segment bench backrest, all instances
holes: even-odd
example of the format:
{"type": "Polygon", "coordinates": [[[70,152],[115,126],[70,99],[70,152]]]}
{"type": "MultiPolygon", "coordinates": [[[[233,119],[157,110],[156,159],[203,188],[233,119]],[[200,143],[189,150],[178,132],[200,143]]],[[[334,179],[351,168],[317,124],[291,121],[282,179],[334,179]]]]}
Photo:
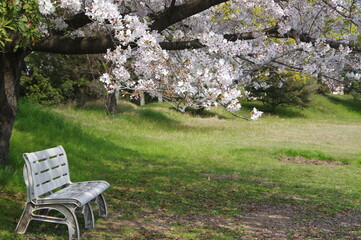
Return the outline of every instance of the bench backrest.
{"type": "Polygon", "coordinates": [[[35,199],[39,199],[43,195],[51,193],[52,191],[70,183],[70,178],[67,157],[65,152],[62,146],[57,146],[57,147],[35,152],[29,153],[24,153],[23,156],[26,163],[24,167],[24,177],[27,188],[27,195],[28,201],[35,199]]]}

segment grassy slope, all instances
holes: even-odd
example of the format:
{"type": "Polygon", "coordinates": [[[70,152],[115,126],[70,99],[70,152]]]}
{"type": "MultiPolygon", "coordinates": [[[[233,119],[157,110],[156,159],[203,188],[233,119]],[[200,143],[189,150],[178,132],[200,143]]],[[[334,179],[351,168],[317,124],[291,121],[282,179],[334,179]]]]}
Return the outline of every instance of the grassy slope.
{"type": "MultiPolygon", "coordinates": [[[[106,116],[101,106],[93,105],[86,110],[79,110],[65,106],[50,110],[37,107],[25,102],[21,103],[13,134],[10,157],[13,166],[1,172],[0,203],[3,207],[0,216],[0,234],[18,239],[12,232],[21,213],[22,204],[25,198],[25,189],[22,177],[22,152],[39,150],[62,144],[68,153],[72,181],[104,179],[110,182],[112,186],[107,192],[114,228],[101,228],[86,232],[85,237],[112,238],[121,235],[125,239],[153,237],[157,239],[164,237],[186,239],[232,239],[242,234],[242,228],[216,229],[207,224],[194,226],[188,221],[180,222],[162,232],[145,233],[141,228],[123,225],[116,227],[114,220],[122,222],[137,219],[153,222],[162,214],[169,216],[204,216],[231,219],[244,213],[243,205],[249,203],[262,204],[267,203],[296,205],[301,208],[328,214],[361,211],[361,171],[361,104],[344,95],[344,97],[316,97],[312,106],[305,110],[292,109],[282,111],[280,116],[266,116],[255,122],[236,120],[220,110],[214,110],[211,117],[205,118],[183,115],[158,104],[151,104],[140,108],[125,103],[121,108],[122,114],[106,116]],[[322,166],[294,164],[279,161],[280,155],[297,156],[345,162],[349,165],[338,166],[328,165],[322,166]]],[[[37,236],[52,235],[52,224],[39,229],[33,224],[27,237],[37,236]]],[[[65,231],[55,232],[55,236],[65,231]]]]}

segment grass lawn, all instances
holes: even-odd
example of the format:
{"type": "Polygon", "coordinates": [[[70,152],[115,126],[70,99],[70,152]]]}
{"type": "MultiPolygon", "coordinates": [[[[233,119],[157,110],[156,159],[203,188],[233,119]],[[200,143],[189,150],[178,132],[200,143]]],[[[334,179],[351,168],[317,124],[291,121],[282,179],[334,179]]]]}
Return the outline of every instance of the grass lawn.
{"type": "MultiPolygon", "coordinates": [[[[61,225],[32,222],[24,236],[15,234],[14,230],[22,212],[26,191],[22,175],[23,160],[21,153],[40,150],[62,144],[68,155],[72,181],[103,179],[108,181],[112,186],[105,192],[110,213],[107,220],[97,218],[95,229],[82,230],[82,239],[361,239],[361,103],[348,96],[316,96],[311,107],[304,109],[282,109],[279,115],[266,115],[257,121],[245,121],[237,119],[220,109],[215,109],[202,116],[197,116],[179,113],[162,104],[149,104],[141,108],[123,101],[119,107],[119,114],[112,116],[105,115],[102,104],[92,103],[82,110],[69,106],[46,108],[21,101],[11,143],[11,167],[0,171],[0,238],[7,239],[67,239],[67,228],[61,225]]],[[[244,103],[244,112],[249,111],[252,106],[244,103]]]]}

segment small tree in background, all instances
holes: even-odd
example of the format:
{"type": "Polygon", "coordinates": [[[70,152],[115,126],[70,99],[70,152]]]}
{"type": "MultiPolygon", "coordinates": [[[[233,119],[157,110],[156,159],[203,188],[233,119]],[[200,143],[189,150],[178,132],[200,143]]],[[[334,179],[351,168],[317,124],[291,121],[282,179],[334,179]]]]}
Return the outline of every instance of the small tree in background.
{"type": "Polygon", "coordinates": [[[315,92],[316,88],[315,79],[310,77],[310,76],[293,71],[287,71],[268,69],[253,76],[255,80],[245,88],[249,93],[248,97],[257,99],[263,103],[267,111],[274,113],[279,106],[291,106],[306,107],[310,102],[310,96],[315,92]]]}
{"type": "Polygon", "coordinates": [[[358,80],[353,80],[351,83],[350,89],[350,93],[354,98],[354,99],[358,100],[361,99],[361,82],[358,80]]]}
{"type": "Polygon", "coordinates": [[[361,98],[361,71],[359,71],[355,69],[346,69],[344,73],[342,73],[344,80],[345,92],[351,94],[355,100],[360,100],[361,98]]]}

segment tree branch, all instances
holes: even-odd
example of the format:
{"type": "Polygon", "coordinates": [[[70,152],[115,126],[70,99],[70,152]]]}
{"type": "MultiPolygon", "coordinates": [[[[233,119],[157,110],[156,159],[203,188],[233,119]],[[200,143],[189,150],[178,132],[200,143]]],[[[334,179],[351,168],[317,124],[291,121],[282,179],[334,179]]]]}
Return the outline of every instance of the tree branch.
{"type": "MultiPolygon", "coordinates": [[[[310,43],[316,43],[317,39],[310,36],[306,33],[301,33],[297,32],[293,29],[292,29],[288,32],[284,34],[279,34],[278,32],[278,28],[277,26],[273,28],[268,32],[266,32],[266,35],[270,37],[279,38],[292,38],[301,42],[310,43]]],[[[331,48],[338,49],[342,46],[345,47],[349,47],[353,52],[357,53],[361,53],[361,47],[356,46],[341,42],[330,40],[326,40],[325,43],[328,44],[331,48]]]]}
{"type": "Polygon", "coordinates": [[[187,41],[166,42],[161,42],[160,45],[163,48],[161,49],[170,50],[180,50],[193,49],[197,49],[205,47],[205,45],[201,44],[199,40],[197,39],[193,40],[187,41]]]}
{"type": "Polygon", "coordinates": [[[153,22],[150,26],[150,30],[156,30],[160,32],[172,25],[185,19],[196,14],[208,9],[216,5],[229,1],[230,0],[191,0],[193,1],[188,1],[184,4],[172,7],[173,8],[168,8],[163,12],[159,12],[155,14],[152,14],[149,16],[153,22]]]}
{"type": "Polygon", "coordinates": [[[225,105],[218,101],[217,102],[218,104],[222,106],[225,110],[233,116],[238,118],[242,118],[241,119],[249,121],[249,118],[247,117],[243,114],[244,115],[239,115],[233,112],[229,111],[225,105]]]}
{"type": "Polygon", "coordinates": [[[28,50],[32,51],[47,52],[65,54],[91,54],[106,53],[107,49],[114,49],[114,44],[113,40],[110,35],[105,36],[95,37],[79,37],[75,38],[64,36],[58,36],[56,35],[37,43],[31,48],[28,50]]]}

